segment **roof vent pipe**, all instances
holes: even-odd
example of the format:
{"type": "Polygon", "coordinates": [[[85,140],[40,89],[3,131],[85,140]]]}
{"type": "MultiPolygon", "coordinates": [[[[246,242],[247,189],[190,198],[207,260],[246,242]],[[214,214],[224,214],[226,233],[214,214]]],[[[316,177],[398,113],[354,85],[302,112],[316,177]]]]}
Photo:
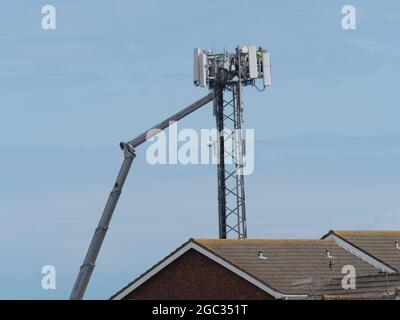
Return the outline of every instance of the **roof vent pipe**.
{"type": "Polygon", "coordinates": [[[259,259],[266,260],[267,258],[268,257],[264,256],[262,251],[259,251],[257,255],[259,259]]]}
{"type": "Polygon", "coordinates": [[[333,262],[334,257],[330,254],[330,250],[327,249],[326,252],[326,256],[329,260],[329,268],[331,271],[334,267],[334,260],[333,262]]]}
{"type": "Polygon", "coordinates": [[[332,256],[331,257],[330,250],[326,250],[326,254],[327,258],[331,259],[335,258],[332,256]]]}

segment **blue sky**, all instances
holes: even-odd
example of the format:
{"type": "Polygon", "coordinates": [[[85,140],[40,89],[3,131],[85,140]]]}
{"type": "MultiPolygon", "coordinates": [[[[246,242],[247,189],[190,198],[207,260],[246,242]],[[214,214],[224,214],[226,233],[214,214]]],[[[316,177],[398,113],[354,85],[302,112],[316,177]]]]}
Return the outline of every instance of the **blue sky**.
{"type": "MultiPolygon", "coordinates": [[[[400,2],[390,1],[252,1],[253,8],[241,1],[151,1],[14,1],[3,2],[0,15],[0,216],[2,220],[0,236],[0,298],[64,299],[68,296],[122,159],[117,143],[134,137],[150,126],[204,95],[207,91],[192,86],[192,48],[232,49],[239,44],[260,44],[271,52],[273,85],[263,93],[247,87],[244,93],[246,127],[256,129],[255,173],[246,178],[249,236],[254,237],[318,238],[331,228],[370,229],[400,229],[399,179],[400,175],[400,111],[398,107],[398,78],[400,71],[400,2]],[[351,4],[357,8],[357,31],[344,31],[341,27],[341,6],[351,4]],[[41,6],[51,4],[57,8],[57,29],[52,31],[41,30],[41,6]],[[46,291],[41,288],[41,266],[51,264],[57,268],[57,289],[46,291]]],[[[189,238],[217,236],[216,170],[214,166],[150,166],[145,163],[143,148],[138,154],[100,255],[86,298],[106,298],[189,238]]],[[[210,105],[180,124],[180,128],[211,128],[214,124],[210,105]]]]}

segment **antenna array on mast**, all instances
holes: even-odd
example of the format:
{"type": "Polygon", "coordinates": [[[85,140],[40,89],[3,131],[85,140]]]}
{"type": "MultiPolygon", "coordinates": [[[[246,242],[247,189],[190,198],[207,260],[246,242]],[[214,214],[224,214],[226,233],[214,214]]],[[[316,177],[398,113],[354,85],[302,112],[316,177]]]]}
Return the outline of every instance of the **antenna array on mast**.
{"type": "Polygon", "coordinates": [[[245,151],[245,145],[242,132],[243,115],[242,86],[256,86],[256,79],[262,80],[262,90],[271,84],[270,54],[261,47],[253,46],[238,46],[233,54],[226,52],[217,54],[210,50],[194,49],[194,85],[202,87],[208,87],[213,93],[214,113],[219,134],[218,139],[218,204],[219,238],[224,239],[230,236],[242,239],[247,238],[246,213],[243,170],[245,151]]]}

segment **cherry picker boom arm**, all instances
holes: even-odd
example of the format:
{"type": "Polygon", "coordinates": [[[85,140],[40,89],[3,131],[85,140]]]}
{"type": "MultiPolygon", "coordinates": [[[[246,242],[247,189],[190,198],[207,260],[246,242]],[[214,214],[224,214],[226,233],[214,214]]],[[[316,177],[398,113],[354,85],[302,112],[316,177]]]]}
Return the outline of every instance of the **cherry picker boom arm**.
{"type": "Polygon", "coordinates": [[[120,146],[124,153],[124,159],[115,183],[110,194],[107,202],[98,225],[96,229],[82,265],[70,296],[71,300],[79,300],[83,298],[85,292],[95,266],[95,262],[106,234],[108,227],[121,193],[125,181],[135,156],[135,148],[142,144],[154,136],[159,132],[169,127],[170,124],[180,120],[202,107],[213,100],[213,92],[212,92],[155,126],[135,138],[127,143],[121,142],[120,146]]]}

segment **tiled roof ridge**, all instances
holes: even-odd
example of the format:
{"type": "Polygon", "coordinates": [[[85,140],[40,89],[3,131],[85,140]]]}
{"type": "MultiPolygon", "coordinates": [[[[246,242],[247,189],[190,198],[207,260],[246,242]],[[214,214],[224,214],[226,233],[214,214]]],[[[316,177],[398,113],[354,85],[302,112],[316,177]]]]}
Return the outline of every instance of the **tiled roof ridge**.
{"type": "MultiPolygon", "coordinates": [[[[355,248],[360,251],[384,265],[385,265],[397,272],[400,271],[387,262],[377,257],[376,255],[354,243],[354,240],[348,239],[347,240],[346,235],[349,235],[351,231],[349,230],[347,231],[343,230],[341,231],[337,230],[331,230],[320,239],[322,240],[326,239],[328,236],[332,235],[337,237],[355,248]],[[348,232],[347,234],[344,232],[348,232]]],[[[359,232],[359,235],[360,234],[365,231],[364,235],[368,233],[368,231],[359,230],[354,232],[359,232]]],[[[346,249],[345,250],[347,251],[354,255],[355,254],[351,252],[346,249]]],[[[379,231],[374,231],[377,232],[381,232],[379,231]]],[[[381,231],[384,232],[388,232],[386,231],[381,231]]],[[[400,231],[397,232],[400,234],[400,231]]]]}
{"type": "Polygon", "coordinates": [[[194,238],[193,240],[200,243],[247,243],[253,242],[256,243],[275,243],[286,242],[307,243],[305,242],[314,243],[332,243],[332,241],[331,240],[321,239],[260,239],[223,239],[201,238],[194,238]]]}
{"type": "Polygon", "coordinates": [[[399,234],[400,236],[400,230],[330,230],[337,234],[378,234],[399,234]]]}

